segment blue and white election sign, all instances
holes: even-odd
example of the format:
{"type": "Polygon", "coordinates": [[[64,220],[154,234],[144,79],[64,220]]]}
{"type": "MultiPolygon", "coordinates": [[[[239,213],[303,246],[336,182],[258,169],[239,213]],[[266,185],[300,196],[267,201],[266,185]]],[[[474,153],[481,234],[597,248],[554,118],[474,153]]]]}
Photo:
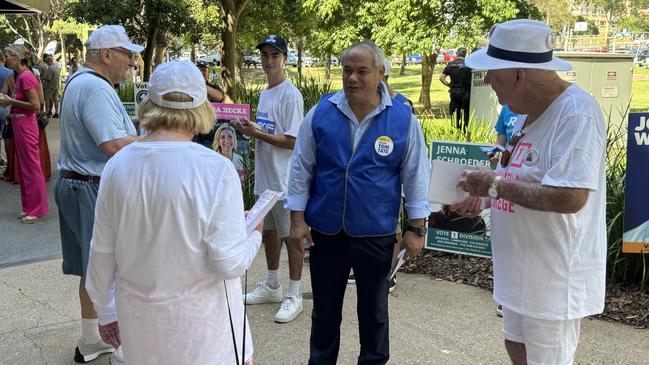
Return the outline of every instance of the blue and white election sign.
{"type": "Polygon", "coordinates": [[[649,162],[649,113],[630,113],[628,127],[626,182],[624,216],[623,252],[634,253],[649,253],[649,208],[649,196],[646,192],[646,185],[649,180],[649,170],[646,166],[649,162]]]}

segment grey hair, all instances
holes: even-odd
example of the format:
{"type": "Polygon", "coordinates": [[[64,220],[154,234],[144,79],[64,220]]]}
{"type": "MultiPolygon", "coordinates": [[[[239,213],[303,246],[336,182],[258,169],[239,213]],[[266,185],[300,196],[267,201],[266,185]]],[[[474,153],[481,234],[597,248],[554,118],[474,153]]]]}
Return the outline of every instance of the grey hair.
{"type": "Polygon", "coordinates": [[[374,42],[370,40],[363,40],[365,41],[355,43],[350,46],[342,51],[340,58],[342,64],[344,64],[347,58],[352,51],[359,48],[364,49],[370,51],[373,56],[374,60],[374,65],[379,68],[384,66],[384,61],[385,59],[384,54],[380,48],[378,48],[374,42]]]}
{"type": "Polygon", "coordinates": [[[100,53],[101,49],[87,49],[86,51],[85,58],[86,60],[95,61],[99,59],[100,57],[100,53]]]}

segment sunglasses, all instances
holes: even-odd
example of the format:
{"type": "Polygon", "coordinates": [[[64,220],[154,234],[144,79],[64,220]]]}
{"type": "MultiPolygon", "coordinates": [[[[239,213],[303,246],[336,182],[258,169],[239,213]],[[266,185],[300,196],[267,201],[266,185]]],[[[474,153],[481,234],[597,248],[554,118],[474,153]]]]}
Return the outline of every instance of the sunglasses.
{"type": "Polygon", "coordinates": [[[500,161],[502,167],[506,167],[510,160],[512,153],[515,149],[518,143],[526,134],[519,130],[512,135],[509,142],[507,149],[503,152],[500,161]]]}
{"type": "Polygon", "coordinates": [[[118,48],[110,48],[110,50],[112,50],[125,54],[130,59],[128,60],[133,60],[134,58],[134,54],[131,52],[127,50],[125,50],[118,48]]]}

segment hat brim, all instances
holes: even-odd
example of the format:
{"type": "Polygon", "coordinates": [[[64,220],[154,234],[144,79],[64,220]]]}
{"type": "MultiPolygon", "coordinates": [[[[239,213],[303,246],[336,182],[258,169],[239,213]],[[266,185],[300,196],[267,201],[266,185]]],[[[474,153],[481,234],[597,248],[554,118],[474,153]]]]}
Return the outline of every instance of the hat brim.
{"type": "Polygon", "coordinates": [[[270,43],[261,43],[256,46],[256,49],[260,50],[264,47],[262,46],[268,45],[273,47],[279,51],[284,54],[287,54],[287,50],[284,50],[277,46],[277,45],[270,43]]]}
{"type": "Polygon", "coordinates": [[[122,47],[132,52],[140,53],[141,52],[144,50],[144,47],[140,45],[132,44],[126,44],[121,46],[122,47]]]}
{"type": "Polygon", "coordinates": [[[506,69],[519,68],[536,69],[554,71],[568,71],[572,70],[572,65],[565,61],[554,56],[551,61],[543,63],[528,63],[505,60],[493,57],[487,54],[487,49],[481,49],[470,54],[465,60],[465,65],[474,70],[491,70],[506,69]]]}

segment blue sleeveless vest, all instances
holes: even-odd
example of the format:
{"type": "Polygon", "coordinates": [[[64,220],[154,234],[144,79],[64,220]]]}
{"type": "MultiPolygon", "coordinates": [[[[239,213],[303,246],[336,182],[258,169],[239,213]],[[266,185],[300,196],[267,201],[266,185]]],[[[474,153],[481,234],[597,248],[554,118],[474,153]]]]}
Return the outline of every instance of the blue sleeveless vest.
{"type": "Polygon", "coordinates": [[[412,107],[412,102],[406,97],[402,94],[398,92],[397,93],[392,99],[393,101],[397,101],[399,103],[405,104],[408,106],[412,107]]]}
{"type": "Polygon", "coordinates": [[[315,230],[325,234],[335,234],[343,230],[350,236],[383,236],[393,234],[396,230],[400,202],[401,182],[400,170],[402,157],[405,154],[411,115],[411,108],[401,103],[394,103],[386,108],[373,119],[354,151],[349,119],[338,109],[337,105],[328,100],[332,94],[325,94],[321,99],[313,115],[312,128],[315,144],[317,162],[310,188],[310,196],[305,212],[306,223],[315,230]]]}

